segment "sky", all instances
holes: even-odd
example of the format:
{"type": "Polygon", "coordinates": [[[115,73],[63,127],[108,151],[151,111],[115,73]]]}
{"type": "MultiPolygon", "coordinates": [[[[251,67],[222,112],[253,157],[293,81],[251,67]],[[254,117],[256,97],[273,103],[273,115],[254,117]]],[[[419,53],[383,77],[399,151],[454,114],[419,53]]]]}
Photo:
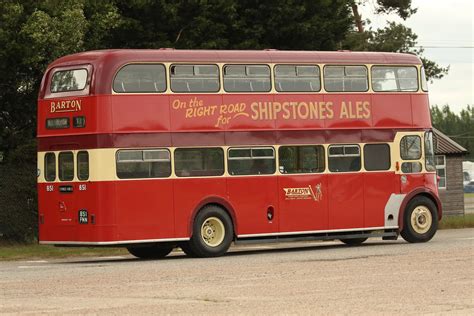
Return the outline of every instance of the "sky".
{"type": "Polygon", "coordinates": [[[369,19],[373,29],[385,27],[389,21],[399,22],[412,29],[414,33],[418,35],[418,45],[423,46],[425,50],[423,56],[434,61],[443,67],[450,66],[448,75],[429,84],[429,96],[431,105],[441,105],[449,104],[451,110],[457,113],[466,108],[468,104],[474,105],[473,91],[474,87],[474,4],[474,0],[412,0],[412,7],[419,10],[404,22],[395,14],[386,15],[382,14],[378,15],[374,14],[374,6],[375,0],[369,0],[360,9],[363,19],[369,19]]]}

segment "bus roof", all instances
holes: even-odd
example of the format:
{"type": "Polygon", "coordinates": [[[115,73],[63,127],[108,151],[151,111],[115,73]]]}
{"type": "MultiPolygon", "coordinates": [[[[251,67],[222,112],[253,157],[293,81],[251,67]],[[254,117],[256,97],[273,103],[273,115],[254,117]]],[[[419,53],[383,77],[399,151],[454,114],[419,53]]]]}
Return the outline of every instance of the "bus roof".
{"type": "Polygon", "coordinates": [[[302,63],[347,64],[409,64],[420,65],[421,61],[416,55],[404,53],[368,52],[336,51],[332,52],[324,51],[290,51],[268,50],[180,50],[164,48],[155,50],[149,49],[122,49],[90,51],[70,55],[60,58],[52,63],[48,68],[84,63],[97,64],[105,62],[113,64],[118,66],[130,62],[201,62],[224,63],[302,63]]]}

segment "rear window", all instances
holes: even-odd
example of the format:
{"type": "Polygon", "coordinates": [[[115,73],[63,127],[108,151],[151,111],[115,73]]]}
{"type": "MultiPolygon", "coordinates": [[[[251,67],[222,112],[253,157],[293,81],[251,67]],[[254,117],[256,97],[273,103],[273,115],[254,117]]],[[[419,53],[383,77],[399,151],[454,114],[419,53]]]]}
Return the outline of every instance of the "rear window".
{"type": "Polygon", "coordinates": [[[50,152],[51,153],[46,153],[45,158],[45,167],[44,165],[45,171],[45,177],[46,181],[55,181],[56,177],[56,158],[55,154],[50,152]]]}
{"type": "Polygon", "coordinates": [[[74,91],[78,91],[82,90],[86,87],[88,74],[87,70],[83,68],[79,69],[76,69],[60,71],[55,72],[52,79],[51,84],[50,91],[53,93],[74,91]]]}
{"type": "Polygon", "coordinates": [[[74,177],[74,160],[73,153],[71,152],[61,152],[58,157],[58,167],[59,179],[62,181],[72,181],[74,177]]]}
{"type": "Polygon", "coordinates": [[[77,175],[78,179],[84,181],[89,179],[89,155],[87,151],[79,151],[77,155],[77,175]]]}

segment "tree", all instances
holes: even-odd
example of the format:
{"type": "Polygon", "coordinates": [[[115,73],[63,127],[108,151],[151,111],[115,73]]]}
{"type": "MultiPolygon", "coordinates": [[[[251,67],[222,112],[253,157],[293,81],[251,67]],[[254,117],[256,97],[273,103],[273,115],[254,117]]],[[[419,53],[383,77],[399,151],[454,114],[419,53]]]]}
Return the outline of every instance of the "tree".
{"type": "MultiPolygon", "coordinates": [[[[422,56],[423,52],[423,48],[417,48],[417,35],[409,28],[400,23],[390,22],[385,28],[374,30],[370,28],[366,30],[364,25],[370,25],[370,21],[366,20],[364,21],[359,13],[358,6],[364,1],[350,0],[355,24],[357,28],[348,33],[345,41],[343,45],[345,49],[349,49],[363,51],[377,51],[413,53],[420,56],[424,66],[427,79],[431,81],[435,79],[440,79],[449,72],[449,67],[440,67],[437,63],[422,56]]],[[[378,14],[385,14],[394,12],[400,17],[405,20],[418,10],[411,7],[411,0],[377,0],[374,11],[378,14]]]]}
{"type": "Polygon", "coordinates": [[[180,48],[243,49],[262,49],[267,48],[284,49],[333,50],[338,48],[338,43],[342,41],[351,27],[352,21],[346,2],[341,0],[333,1],[318,0],[314,1],[278,0],[250,0],[232,1],[228,0],[202,1],[196,0],[171,2],[165,1],[129,1],[117,0],[116,5],[123,19],[121,26],[113,31],[110,47],[151,48],[167,47],[180,48]]]}
{"type": "Polygon", "coordinates": [[[469,105],[458,114],[451,111],[449,105],[444,105],[443,107],[433,106],[431,109],[432,122],[433,126],[440,130],[468,150],[469,153],[467,159],[474,161],[474,106],[469,105]]]}
{"type": "Polygon", "coordinates": [[[0,149],[7,153],[26,140],[33,138],[35,134],[36,114],[36,99],[42,75],[48,64],[58,57],[98,46],[102,41],[102,34],[107,34],[109,29],[117,26],[118,16],[112,2],[81,1],[70,0],[66,1],[53,0],[45,1],[20,1],[5,0],[0,7],[0,133],[0,149]],[[89,13],[89,19],[84,15],[89,13]],[[86,3],[89,10],[85,10],[86,3]]]}

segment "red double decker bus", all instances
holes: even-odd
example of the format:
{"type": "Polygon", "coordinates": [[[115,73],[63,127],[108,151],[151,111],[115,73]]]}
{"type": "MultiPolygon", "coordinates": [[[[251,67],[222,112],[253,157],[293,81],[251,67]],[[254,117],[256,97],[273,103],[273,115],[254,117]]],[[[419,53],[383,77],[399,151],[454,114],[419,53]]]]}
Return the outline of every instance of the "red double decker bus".
{"type": "Polygon", "coordinates": [[[313,239],[330,240],[339,239],[348,245],[360,244],[370,237],[396,239],[400,235],[409,242],[426,242],[434,236],[441,216],[441,204],[438,197],[426,80],[420,59],[409,54],[354,52],[238,51],[162,50],[111,50],[84,52],[60,58],[49,66],[42,81],[38,105],[38,159],[39,243],[63,246],[125,246],[135,257],[156,258],[166,256],[174,247],[181,247],[188,255],[203,257],[223,255],[232,242],[276,241],[313,239]]]}

